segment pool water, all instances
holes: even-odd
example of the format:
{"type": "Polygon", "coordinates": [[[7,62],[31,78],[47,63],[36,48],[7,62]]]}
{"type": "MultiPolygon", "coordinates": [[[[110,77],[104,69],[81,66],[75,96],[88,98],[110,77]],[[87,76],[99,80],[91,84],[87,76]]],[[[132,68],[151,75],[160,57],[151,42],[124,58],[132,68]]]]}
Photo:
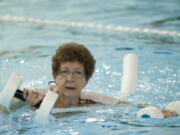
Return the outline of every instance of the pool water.
{"type": "MultiPolygon", "coordinates": [[[[124,55],[130,53],[135,53],[138,57],[139,62],[136,92],[128,97],[127,102],[132,103],[146,103],[154,105],[158,105],[162,109],[170,102],[180,100],[180,68],[180,27],[179,10],[180,0],[165,0],[161,1],[151,0],[146,1],[130,0],[112,1],[104,0],[98,1],[92,0],[90,1],[86,0],[82,1],[78,0],[71,1],[63,0],[59,1],[41,0],[22,1],[14,0],[0,0],[0,92],[11,74],[15,73],[23,77],[23,82],[20,88],[46,86],[49,81],[52,80],[51,67],[51,58],[60,44],[67,42],[76,42],[84,44],[92,53],[96,59],[96,70],[85,90],[100,92],[110,96],[119,97],[121,87],[122,65],[124,55]]],[[[25,107],[8,115],[6,114],[0,114],[0,134],[5,135],[27,134],[25,135],[38,134],[47,135],[51,134],[70,135],[100,135],[104,134],[113,135],[137,135],[141,134],[146,135],[157,135],[161,134],[166,135],[178,135],[180,132],[180,117],[163,119],[140,119],[136,118],[136,112],[140,109],[132,106],[98,106],[83,112],[60,114],[60,118],[55,119],[52,115],[47,124],[38,124],[33,122],[34,112],[25,107]]]]}

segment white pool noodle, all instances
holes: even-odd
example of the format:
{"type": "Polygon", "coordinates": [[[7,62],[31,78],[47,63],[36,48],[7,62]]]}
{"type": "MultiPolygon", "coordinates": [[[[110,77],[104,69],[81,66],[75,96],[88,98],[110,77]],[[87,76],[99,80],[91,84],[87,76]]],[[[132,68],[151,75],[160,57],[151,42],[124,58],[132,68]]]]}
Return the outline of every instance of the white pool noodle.
{"type": "Polygon", "coordinates": [[[19,87],[22,81],[22,78],[14,74],[12,74],[8,80],[4,88],[0,94],[0,104],[6,107],[7,108],[9,108],[11,101],[12,100],[14,95],[16,91],[19,87]]]}
{"type": "Polygon", "coordinates": [[[123,71],[122,82],[120,94],[120,98],[121,100],[125,100],[129,95],[135,92],[136,86],[137,77],[138,69],[138,59],[136,55],[134,54],[128,54],[124,57],[123,64],[123,71]]]}

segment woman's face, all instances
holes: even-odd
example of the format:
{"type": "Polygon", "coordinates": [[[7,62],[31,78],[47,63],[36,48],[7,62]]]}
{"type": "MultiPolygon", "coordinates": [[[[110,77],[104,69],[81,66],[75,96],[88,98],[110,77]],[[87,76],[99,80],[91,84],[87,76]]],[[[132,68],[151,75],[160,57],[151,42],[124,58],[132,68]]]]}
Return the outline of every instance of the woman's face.
{"type": "Polygon", "coordinates": [[[86,79],[85,75],[84,66],[78,62],[76,61],[73,62],[69,61],[67,62],[65,62],[61,63],[57,76],[54,79],[56,84],[56,88],[58,93],[67,96],[80,96],[80,94],[82,90],[85,86],[87,82],[86,79]]]}

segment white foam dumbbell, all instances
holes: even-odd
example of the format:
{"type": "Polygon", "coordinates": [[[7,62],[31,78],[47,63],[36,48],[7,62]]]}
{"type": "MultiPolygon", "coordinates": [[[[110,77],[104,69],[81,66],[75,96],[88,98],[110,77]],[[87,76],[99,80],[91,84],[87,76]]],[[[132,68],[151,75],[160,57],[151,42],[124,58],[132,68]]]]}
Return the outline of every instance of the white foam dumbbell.
{"type": "Polygon", "coordinates": [[[175,111],[177,114],[178,115],[180,115],[180,101],[173,101],[175,102],[171,102],[164,108],[167,110],[175,111]]]}
{"type": "Polygon", "coordinates": [[[137,112],[137,117],[140,118],[164,118],[164,116],[159,108],[155,106],[148,106],[150,107],[146,107],[141,109],[137,112]]]}
{"type": "MultiPolygon", "coordinates": [[[[2,107],[0,108],[6,108],[8,110],[11,103],[11,99],[12,101],[13,97],[15,97],[23,101],[26,101],[23,96],[23,92],[22,91],[18,89],[21,84],[22,80],[22,78],[14,74],[12,74],[8,80],[4,88],[0,94],[0,104],[2,107]]],[[[58,94],[54,92],[50,91],[48,91],[43,100],[36,104],[34,107],[39,108],[37,112],[38,115],[40,111],[41,113],[42,111],[42,115],[44,116],[43,118],[49,114],[55,103],[58,97],[58,94]],[[43,114],[47,114],[45,115],[43,115],[43,114]]],[[[38,116],[40,116],[39,114],[38,116]]]]}

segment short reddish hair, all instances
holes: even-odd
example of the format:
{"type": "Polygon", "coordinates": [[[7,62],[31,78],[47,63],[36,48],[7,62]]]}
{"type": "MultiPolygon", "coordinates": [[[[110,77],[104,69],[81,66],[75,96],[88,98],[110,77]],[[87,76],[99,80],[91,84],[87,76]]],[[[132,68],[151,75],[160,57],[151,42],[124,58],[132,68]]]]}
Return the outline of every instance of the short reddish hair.
{"type": "Polygon", "coordinates": [[[91,77],[93,73],[95,68],[95,64],[96,62],[94,58],[90,52],[84,45],[72,42],[68,43],[66,43],[61,45],[56,51],[55,55],[52,58],[52,68],[53,76],[56,76],[61,65],[61,63],[71,61],[76,61],[83,65],[85,70],[85,76],[87,81],[88,81],[90,77],[91,77]]]}

